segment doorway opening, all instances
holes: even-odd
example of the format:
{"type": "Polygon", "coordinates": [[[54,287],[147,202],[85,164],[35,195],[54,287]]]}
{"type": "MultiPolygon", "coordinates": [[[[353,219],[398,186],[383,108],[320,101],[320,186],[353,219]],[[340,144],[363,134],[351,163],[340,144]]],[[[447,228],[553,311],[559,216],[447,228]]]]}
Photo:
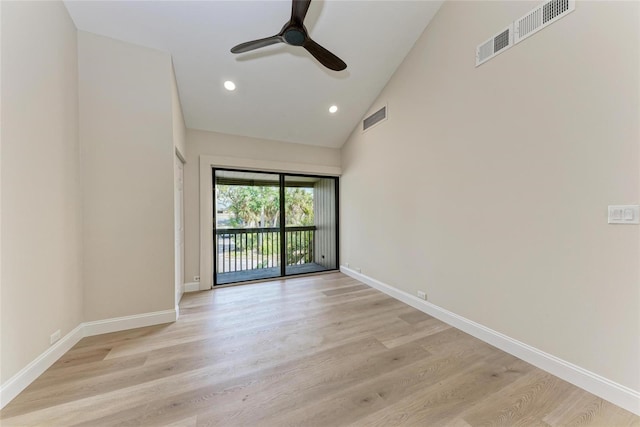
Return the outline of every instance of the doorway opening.
{"type": "Polygon", "coordinates": [[[222,169],[215,168],[213,172],[214,204],[214,286],[242,282],[333,270],[338,268],[338,177],[332,177],[222,169]]]}

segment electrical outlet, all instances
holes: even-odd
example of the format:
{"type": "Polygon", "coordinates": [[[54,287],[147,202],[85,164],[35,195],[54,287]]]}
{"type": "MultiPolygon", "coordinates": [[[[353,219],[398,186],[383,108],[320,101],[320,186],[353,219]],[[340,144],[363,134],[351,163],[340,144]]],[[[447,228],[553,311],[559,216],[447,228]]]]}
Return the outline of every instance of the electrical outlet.
{"type": "Polygon", "coordinates": [[[345,267],[348,268],[350,267],[350,264],[349,263],[345,263],[345,267]]]}
{"type": "Polygon", "coordinates": [[[424,300],[428,299],[427,298],[426,292],[422,291],[418,290],[420,291],[417,291],[417,296],[422,299],[424,300]]]}
{"type": "Polygon", "coordinates": [[[200,280],[200,276],[194,276],[193,279],[195,282],[199,282],[200,280]]]}
{"type": "Polygon", "coordinates": [[[608,207],[608,224],[640,224],[640,205],[613,205],[608,207]]]}
{"type": "Polygon", "coordinates": [[[361,273],[361,269],[359,268],[357,268],[355,269],[357,273],[361,273]]]}
{"type": "Polygon", "coordinates": [[[50,344],[53,344],[58,341],[61,337],[61,332],[60,330],[56,330],[50,337],[50,344]]]}

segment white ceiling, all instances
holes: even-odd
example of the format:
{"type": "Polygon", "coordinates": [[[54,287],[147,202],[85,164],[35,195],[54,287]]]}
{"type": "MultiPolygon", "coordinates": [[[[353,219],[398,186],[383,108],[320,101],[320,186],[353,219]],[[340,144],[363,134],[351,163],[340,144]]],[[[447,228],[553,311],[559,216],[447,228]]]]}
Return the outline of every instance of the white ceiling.
{"type": "Polygon", "coordinates": [[[65,1],[67,8],[78,29],[168,52],[172,55],[186,124],[188,128],[283,141],[339,148],[363,118],[375,99],[441,5],[443,1],[379,1],[313,0],[305,22],[311,38],[346,61],[348,68],[340,72],[327,70],[302,48],[279,44],[239,55],[230,54],[230,48],[239,43],[276,34],[290,17],[291,1],[236,1],[65,1]],[[233,80],[238,86],[233,93],[222,88],[224,80],[233,80]],[[328,107],[334,104],[340,108],[336,114],[329,114],[328,107]]]}

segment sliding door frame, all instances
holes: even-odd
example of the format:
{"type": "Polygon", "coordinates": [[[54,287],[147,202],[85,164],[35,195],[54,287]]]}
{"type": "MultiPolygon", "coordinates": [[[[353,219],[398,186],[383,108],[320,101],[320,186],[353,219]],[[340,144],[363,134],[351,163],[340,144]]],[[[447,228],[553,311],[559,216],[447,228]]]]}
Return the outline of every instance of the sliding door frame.
{"type": "Polygon", "coordinates": [[[279,176],[279,183],[280,205],[279,204],[280,221],[280,277],[284,277],[286,272],[286,230],[285,195],[286,191],[285,190],[284,183],[285,179],[282,173],[279,176]]]}
{"type": "Polygon", "coordinates": [[[287,274],[286,269],[287,265],[286,234],[286,177],[295,177],[329,179],[333,181],[335,195],[334,199],[335,221],[335,268],[329,268],[324,271],[338,271],[340,266],[339,257],[340,252],[339,213],[339,176],[333,175],[308,174],[300,173],[268,171],[255,169],[234,168],[224,167],[218,167],[211,165],[211,207],[213,223],[213,227],[211,236],[212,256],[212,288],[240,284],[260,280],[271,280],[314,273],[291,273],[287,274]],[[218,256],[217,229],[216,188],[216,171],[235,172],[246,172],[278,175],[279,191],[279,205],[280,261],[280,275],[277,277],[268,277],[268,278],[217,284],[218,256]]]}

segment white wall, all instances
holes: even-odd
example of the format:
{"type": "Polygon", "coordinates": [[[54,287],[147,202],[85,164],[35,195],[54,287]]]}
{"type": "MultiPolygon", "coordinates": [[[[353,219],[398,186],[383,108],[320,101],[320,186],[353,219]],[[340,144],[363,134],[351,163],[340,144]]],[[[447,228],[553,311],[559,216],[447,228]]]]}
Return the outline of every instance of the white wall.
{"type": "Polygon", "coordinates": [[[340,167],[340,150],[336,149],[245,137],[188,129],[187,134],[187,161],[185,168],[185,282],[193,282],[193,277],[200,275],[200,173],[199,160],[201,156],[214,156],[278,162],[340,167]]]}
{"type": "Polygon", "coordinates": [[[1,237],[2,273],[0,384],[5,382],[49,347],[50,335],[59,328],[63,337],[82,321],[81,244],[81,216],[78,125],[78,97],[76,43],[76,30],[62,2],[2,2],[2,56],[1,129],[2,151],[1,167],[2,197],[1,237]]]}
{"type": "Polygon", "coordinates": [[[84,314],[87,321],[172,309],[175,303],[174,257],[174,200],[173,169],[174,155],[171,78],[171,60],[168,54],[84,32],[78,32],[80,130],[82,165],[84,237],[84,314]]]}
{"type": "Polygon", "coordinates": [[[607,225],[607,205],[640,203],[639,61],[640,55],[639,3],[635,2],[578,2],[573,13],[476,69],[474,61],[475,47],[539,3],[497,2],[446,2],[372,107],[388,102],[390,119],[363,134],[357,128],[343,148],[341,192],[341,262],[362,269],[362,273],[414,295],[424,289],[432,303],[633,389],[640,391],[640,227],[607,225]]]}

